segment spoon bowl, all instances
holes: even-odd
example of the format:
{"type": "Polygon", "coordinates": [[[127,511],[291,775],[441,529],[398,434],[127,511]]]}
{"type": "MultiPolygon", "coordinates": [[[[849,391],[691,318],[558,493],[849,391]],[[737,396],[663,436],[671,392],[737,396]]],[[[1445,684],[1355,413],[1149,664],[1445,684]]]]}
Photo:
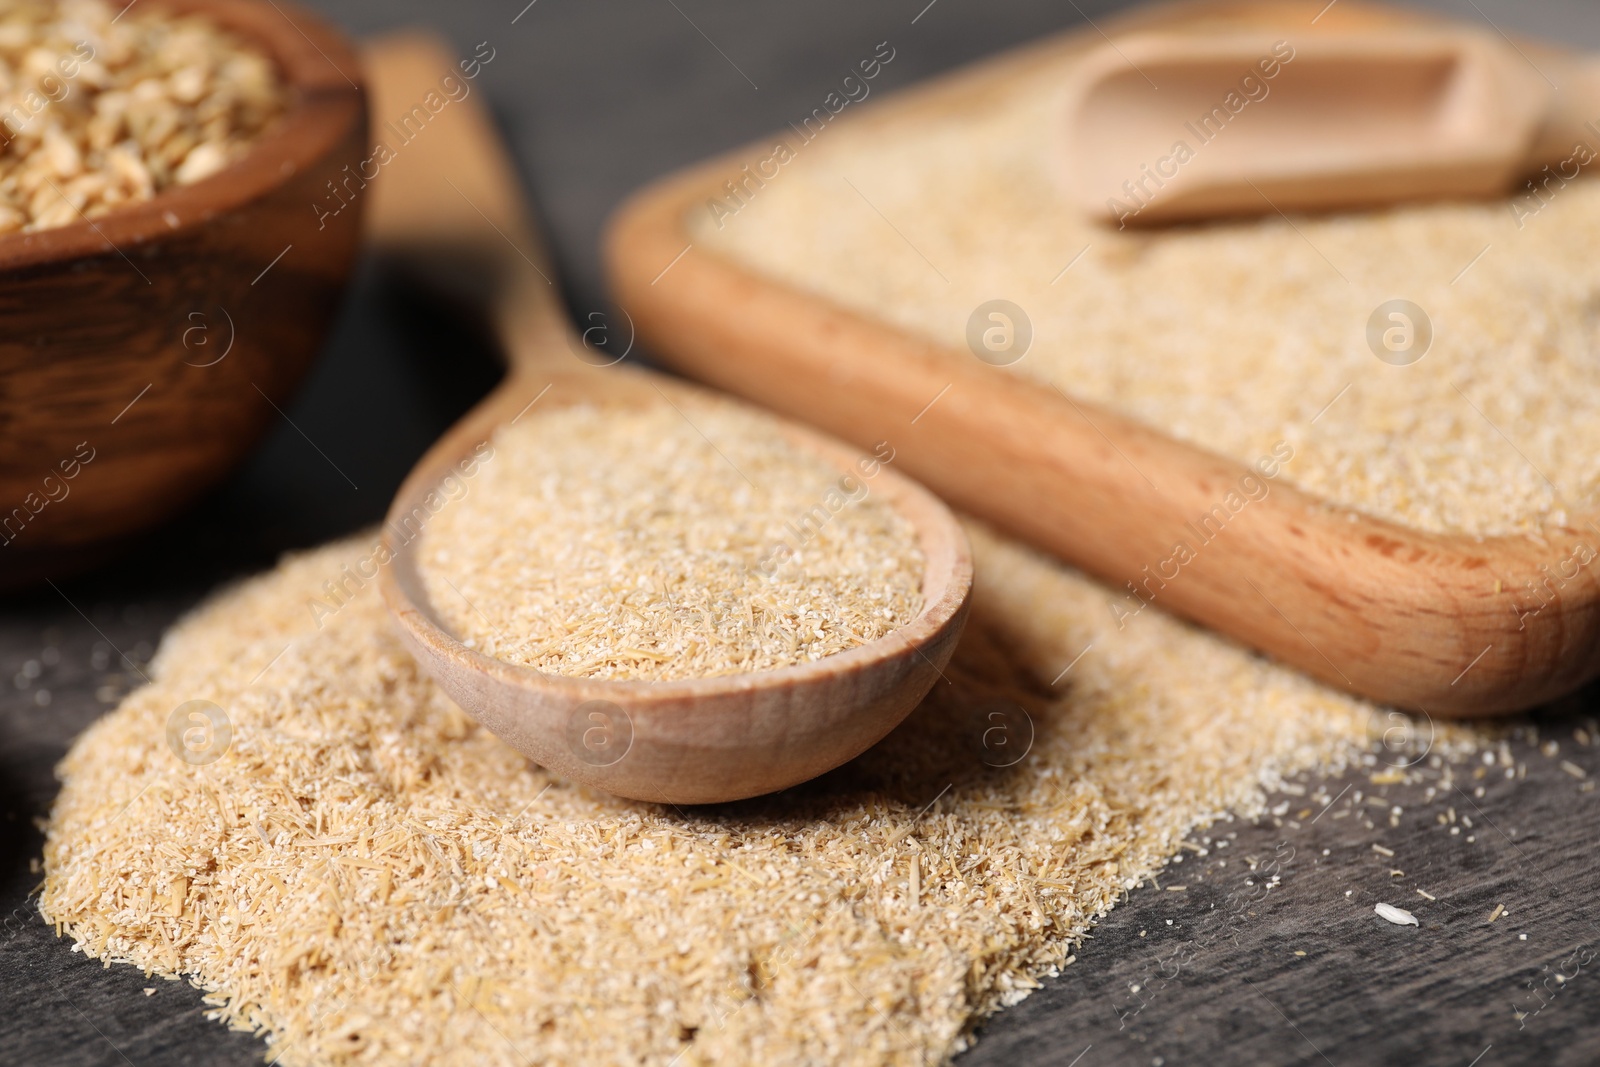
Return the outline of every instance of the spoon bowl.
{"type": "MultiPolygon", "coordinates": [[[[873,480],[874,492],[914,526],[925,561],[922,610],[911,622],[881,638],[822,659],[769,671],[670,681],[613,681],[565,677],[498,660],[466,646],[448,629],[430,601],[418,568],[430,493],[502,425],[536,399],[539,413],[577,402],[616,410],[662,403],[656,388],[680,406],[703,391],[619,367],[601,375],[514,376],[429,452],[398,493],[386,527],[392,558],[383,583],[384,596],[412,653],[447,694],[474,718],[540,765],[577,781],[635,799],[682,804],[734,800],[782,789],[838,766],[870,747],[902,721],[939,678],[965,622],[972,564],[965,535],[944,506],[914,482],[883,468],[873,480]]],[[[783,427],[790,441],[847,474],[854,466],[855,452],[795,426],[783,427]]]]}
{"type": "MultiPolygon", "coordinates": [[[[854,649],[776,670],[669,681],[610,681],[559,676],[489,657],[461,643],[431,604],[417,564],[430,517],[450,504],[437,488],[451,472],[464,472],[504,424],[577,403],[619,412],[651,405],[692,403],[708,391],[628,366],[598,367],[575,356],[583,344],[567,328],[518,195],[512,171],[486,117],[472,101],[461,101],[395,162],[375,186],[369,214],[370,235],[378,247],[429,274],[449,278],[487,304],[513,369],[498,388],[428,451],[402,486],[388,514],[381,591],[408,648],[448,696],[492,732],[544,767],[582,783],[630,798],[677,804],[734,800],[776,791],[816,776],[862,753],[900,723],[939,679],[966,621],[972,574],[969,544],[953,514],[927,491],[885,466],[873,479],[873,491],[913,527],[925,561],[922,610],[909,624],[854,649]]],[[[452,60],[428,38],[404,37],[373,46],[367,59],[375,115],[401,113],[452,60]]],[[[793,424],[777,423],[789,442],[845,474],[854,470],[857,454],[842,444],[793,424]]]]}

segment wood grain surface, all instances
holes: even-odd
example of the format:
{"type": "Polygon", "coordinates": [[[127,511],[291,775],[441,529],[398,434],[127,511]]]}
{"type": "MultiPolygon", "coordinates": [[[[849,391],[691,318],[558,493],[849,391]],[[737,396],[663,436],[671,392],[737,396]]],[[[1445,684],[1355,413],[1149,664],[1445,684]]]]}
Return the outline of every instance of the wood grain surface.
{"type": "MultiPolygon", "coordinates": [[[[1590,966],[1564,984],[1550,971],[1592,938],[1600,876],[1594,868],[1596,800],[1560,761],[1600,776],[1596,753],[1571,736],[1600,706],[1595,695],[1529,719],[1562,748],[1549,758],[1522,741],[1511,747],[1527,778],[1486,780],[1478,806],[1506,835],[1439,828],[1440,807],[1401,793],[1433,785],[1375,787],[1363,776],[1306,785],[1306,796],[1283,796],[1285,825],[1233,823],[1238,839],[1172,869],[1185,892],[1138,888],[1102,922],[1071,966],[1024,1002],[992,1020],[960,1063],[1005,1063],[1006,1067],[1282,1063],[1475,1067],[1595,1061],[1600,1042],[1600,982],[1590,966]],[[1270,860],[1283,840],[1296,850],[1274,889],[1236,923],[1202,917],[1242,898],[1239,855],[1270,860]],[[1374,828],[1343,811],[1355,790],[1389,792],[1406,810],[1395,828],[1363,798],[1374,828]],[[1425,925],[1393,928],[1371,914],[1378,898],[1412,908],[1425,925]],[[1292,822],[1319,784],[1331,799],[1350,781],[1353,788],[1326,814],[1292,822]],[[1544,1006],[1519,1022],[1512,1004],[1544,1006]],[[1418,887],[1439,897],[1440,911],[1415,894],[1418,887]],[[1495,902],[1512,910],[1488,925],[1495,902]]],[[[249,464],[196,508],[137,543],[122,563],[0,603],[0,982],[0,1064],[258,1066],[265,1050],[257,1040],[205,1020],[198,991],[82,959],[40,923],[29,895],[39,881],[37,829],[57,789],[50,770],[75,735],[140,679],[118,648],[142,668],[166,624],[217,584],[270,565],[277,554],[377,522],[415,459],[495,383],[496,360],[477,336],[368,264],[308,385],[249,464]]],[[[481,80],[542,209],[573,317],[619,315],[602,291],[597,237],[606,214],[633,186],[810,112],[842,70],[886,37],[902,46],[882,85],[904,84],[1083,19],[1072,7],[1015,2],[864,5],[839,0],[781,7],[679,0],[715,48],[669,4],[640,2],[619,19],[610,6],[542,1],[511,26],[522,6],[467,0],[444,9],[425,0],[327,0],[323,9],[362,32],[418,20],[447,28],[463,56],[486,40],[499,52],[481,80]],[[722,49],[761,86],[755,91],[716,51],[722,49]]],[[[1584,0],[1474,2],[1498,23],[1600,47],[1600,12],[1584,0]]],[[[1475,14],[1467,0],[1437,0],[1456,15],[1475,14]]],[[[1098,23],[1109,4],[1077,2],[1098,23]]]]}
{"type": "MultiPolygon", "coordinates": [[[[905,468],[951,502],[1121,588],[1143,589],[1166,609],[1201,622],[1343,690],[1439,715],[1480,716],[1522,709],[1571,691],[1600,673],[1600,579],[1580,567],[1542,611],[1527,613],[1523,591],[1592,538],[1592,515],[1578,514],[1543,546],[1528,538],[1433,534],[1335,506],[1285,484],[1228,523],[1226,536],[1195,536],[1197,516],[1228,515],[1222,504],[1253,468],[1178,441],[1155,428],[1026,376],[1011,374],[785,283],[776,282],[694,242],[687,222],[729,179],[786,143],[796,152],[802,145],[792,127],[667,179],[633,198],[608,237],[608,261],[617,296],[654,352],[688,375],[821,427],[859,445],[888,438],[904,444],[905,468]],[[1183,561],[1182,582],[1158,576],[1178,544],[1203,544],[1183,561]]],[[[1318,17],[1318,0],[1211,0],[1153,7],[994,59],[839,121],[884,131],[969,110],[1043,68],[1066,70],[1110,35],[1148,29],[1179,34],[1185,26],[1270,26],[1301,41],[1357,30],[1381,32],[1438,22],[1397,9],[1346,2],[1318,17]]]]}
{"type": "Polygon", "coordinates": [[[1066,1063],[1084,1051],[1080,1065],[1220,1063],[1333,1064],[1592,1064],[1600,1052],[1600,927],[1595,910],[1596,777],[1600,772],[1592,697],[1507,740],[1508,767],[1474,760],[1446,768],[1423,762],[1400,784],[1388,760],[1332,780],[1304,782],[1269,799],[1271,815],[1223,824],[1191,838],[1156,884],[1144,884],[1104,921],[1062,976],[989,1025],[961,1064],[1066,1063]],[[1418,925],[1394,925],[1374,913],[1379,901],[1410,911],[1418,925]]]}

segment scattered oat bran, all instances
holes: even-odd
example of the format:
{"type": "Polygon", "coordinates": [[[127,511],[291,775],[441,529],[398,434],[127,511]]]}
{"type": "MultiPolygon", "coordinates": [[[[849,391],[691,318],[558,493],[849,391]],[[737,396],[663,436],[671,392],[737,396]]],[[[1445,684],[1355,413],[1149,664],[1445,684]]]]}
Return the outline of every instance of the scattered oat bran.
{"type": "Polygon", "coordinates": [[[1387,722],[1384,714],[1173,619],[1153,614],[1119,632],[1107,607],[1114,595],[1065,568],[972,525],[976,578],[973,619],[942,683],[900,730],[849,766],[775,797],[691,811],[619,800],[554,779],[474,724],[423,677],[396,639],[371,583],[319,629],[304,604],[371,545],[361,538],[302,555],[203,604],[166,637],[147,685],[87,731],[64,760],[46,847],[41,911],[93,956],[193,979],[231,1025],[261,1029],[283,1063],[929,1063],[959,1051],[979,1018],[1025,997],[1041,976],[1067,964],[1090,923],[1177,851],[1184,833],[1229,809],[1253,813],[1280,773],[1339,765],[1387,722]],[[197,697],[222,705],[232,722],[232,745],[217,762],[192,767],[167,749],[166,722],[176,706],[197,697]],[[1028,757],[1008,769],[984,764],[980,740],[993,708],[1025,709],[1036,734],[1028,757]],[[1095,648],[1059,687],[1048,682],[1092,639],[1095,648]],[[914,908],[907,873],[914,854],[920,876],[914,908]]]}
{"type": "Polygon", "coordinates": [[[1419,922],[1413,914],[1408,911],[1386,903],[1380,902],[1375,905],[1376,914],[1393,924],[1418,926],[1419,922]]]}
{"type": "Polygon", "coordinates": [[[0,0],[0,233],[51,228],[106,214],[119,206],[145,200],[169,186],[187,184],[209,177],[236,159],[285,106],[286,94],[267,55],[200,15],[175,15],[154,5],[131,10],[98,0],[0,0]]]}
{"type": "Polygon", "coordinates": [[[1493,535],[1573,525],[1596,506],[1600,480],[1600,318],[1600,266],[1589,251],[1600,239],[1600,181],[1579,178],[1529,218],[1508,201],[1410,206],[1367,213],[1222,223],[1148,232],[1097,225],[1062,190],[1060,88],[1076,59],[1065,47],[1047,59],[1018,60],[1004,79],[979,71],[935,106],[900,114],[892,101],[832,124],[730,218],[697,208],[688,215],[693,240],[772,278],[923,338],[966,361],[968,319],[982,303],[1002,297],[1020,306],[1032,322],[1032,345],[1008,370],[1119,410],[1190,443],[1250,464],[1282,440],[1295,450],[1282,476],[1327,501],[1427,530],[1493,535]],[[1367,323],[1379,305],[1397,297],[1419,304],[1433,323],[1431,348],[1409,367],[1382,364],[1367,345],[1367,323]]]}
{"type": "Polygon", "coordinates": [[[450,628],[468,644],[491,656],[548,672],[588,678],[664,680],[776,669],[857,647],[910,622],[920,609],[924,561],[912,525],[873,492],[879,457],[863,456],[864,470],[846,475],[785,439],[769,418],[719,400],[628,409],[580,406],[540,412],[496,433],[493,458],[463,497],[443,509],[429,524],[418,562],[429,597],[450,628]]]}

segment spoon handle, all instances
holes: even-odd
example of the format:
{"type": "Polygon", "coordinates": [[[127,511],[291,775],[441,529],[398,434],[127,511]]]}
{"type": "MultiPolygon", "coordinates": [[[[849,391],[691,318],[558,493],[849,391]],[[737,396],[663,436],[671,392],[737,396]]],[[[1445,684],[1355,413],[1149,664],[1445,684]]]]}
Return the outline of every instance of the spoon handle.
{"type": "Polygon", "coordinates": [[[471,59],[460,59],[436,36],[413,31],[389,36],[368,45],[364,53],[375,140],[367,171],[377,168],[366,213],[367,238],[378,251],[427,276],[426,280],[486,310],[513,372],[528,371],[566,350],[567,319],[548,254],[526,210],[519,180],[483,102],[484,83],[468,73],[484,70],[471,59]]]}

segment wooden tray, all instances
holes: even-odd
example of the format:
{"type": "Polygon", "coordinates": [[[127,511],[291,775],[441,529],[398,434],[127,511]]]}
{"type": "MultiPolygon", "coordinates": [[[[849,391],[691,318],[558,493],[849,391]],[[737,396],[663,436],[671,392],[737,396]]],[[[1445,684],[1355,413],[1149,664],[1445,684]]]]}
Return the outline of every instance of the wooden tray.
{"type": "MultiPolygon", "coordinates": [[[[1233,490],[1248,467],[1186,444],[1107,408],[1003,371],[762,276],[691,241],[686,219],[719,193],[728,176],[773,152],[769,139],[663,180],[636,195],[617,215],[607,239],[608,269],[616,296],[653,353],[688,375],[821,427],[864,448],[890,438],[901,465],[952,503],[1120,587],[1169,554],[1186,524],[1233,490]],[[1132,472],[1159,472],[1160,489],[1132,472]]],[[[1432,534],[1337,508],[1283,483],[1245,510],[1160,593],[1160,606],[1206,624],[1338,687],[1383,702],[1446,716],[1481,716],[1526,708],[1572,690],[1600,673],[1600,584],[1586,565],[1537,612],[1529,613],[1516,594],[1566,557],[1571,543],[1600,544],[1600,529],[1581,516],[1543,547],[1526,538],[1432,534]]],[[[867,122],[900,122],[974,106],[988,92],[1103,39],[1090,29],[1046,41],[919,86],[862,115],[867,122]]],[[[1278,4],[1212,3],[1157,7],[1103,25],[1106,32],[1214,20],[1289,19],[1311,31],[1415,23],[1430,17],[1344,2],[1310,23],[1326,0],[1278,4]]]]}

